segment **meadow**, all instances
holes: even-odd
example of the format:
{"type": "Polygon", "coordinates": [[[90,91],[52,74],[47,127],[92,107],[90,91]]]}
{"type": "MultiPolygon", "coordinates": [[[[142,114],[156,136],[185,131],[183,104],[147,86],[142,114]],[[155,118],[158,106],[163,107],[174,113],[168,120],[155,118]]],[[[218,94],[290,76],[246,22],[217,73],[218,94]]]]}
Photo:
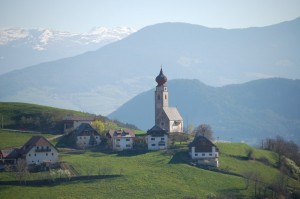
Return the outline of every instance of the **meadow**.
{"type": "MultiPolygon", "coordinates": [[[[101,174],[105,168],[111,174],[121,174],[121,177],[106,179],[78,181],[65,182],[49,186],[0,186],[0,198],[180,198],[189,197],[206,198],[209,196],[239,195],[244,197],[251,197],[254,193],[254,185],[252,182],[247,189],[245,178],[241,177],[245,172],[259,172],[262,181],[267,184],[271,183],[278,179],[279,171],[275,168],[277,155],[271,152],[257,149],[253,149],[256,157],[256,160],[246,160],[248,145],[239,143],[217,143],[221,153],[219,170],[228,172],[229,173],[219,172],[201,168],[188,164],[187,145],[183,144],[176,147],[175,153],[168,153],[173,150],[142,153],[128,152],[119,153],[92,151],[87,150],[80,154],[61,154],[59,159],[70,164],[78,171],[80,175],[94,175],[101,174]],[[262,156],[267,163],[260,160],[262,156]]],[[[0,172],[0,180],[4,180],[13,179],[10,175],[4,172],[0,172]]],[[[299,182],[289,178],[289,183],[294,186],[300,187],[299,182]]],[[[37,174],[33,174],[31,180],[39,176],[37,174]]],[[[0,142],[3,145],[2,139],[0,142]]]]}

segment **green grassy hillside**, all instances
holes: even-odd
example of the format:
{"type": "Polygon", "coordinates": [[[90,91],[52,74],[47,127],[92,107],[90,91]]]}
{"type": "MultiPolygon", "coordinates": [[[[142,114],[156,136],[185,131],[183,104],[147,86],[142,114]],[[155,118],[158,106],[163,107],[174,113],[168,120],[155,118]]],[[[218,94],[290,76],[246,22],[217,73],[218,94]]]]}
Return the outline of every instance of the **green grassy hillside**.
{"type": "MultiPolygon", "coordinates": [[[[228,196],[236,195],[244,197],[252,197],[254,194],[254,182],[250,183],[247,189],[246,181],[242,176],[247,172],[258,172],[260,175],[260,181],[266,186],[278,180],[279,172],[276,168],[276,161],[277,155],[268,151],[253,149],[257,158],[254,160],[247,160],[245,150],[250,147],[246,144],[232,143],[217,143],[221,153],[219,171],[211,171],[187,164],[185,161],[188,157],[186,145],[181,145],[180,157],[171,155],[165,151],[148,152],[143,154],[127,153],[111,153],[93,152],[87,151],[82,154],[60,154],[61,160],[69,163],[82,175],[92,174],[97,175],[101,169],[107,168],[111,169],[111,174],[124,174],[121,177],[112,179],[80,181],[67,182],[53,186],[27,186],[23,187],[15,186],[0,186],[0,198],[125,198],[183,198],[187,196],[204,199],[208,196],[228,196]],[[47,195],[40,195],[46,191],[47,195]],[[261,158],[265,159],[263,164],[261,158]],[[226,173],[220,171],[226,171],[226,173]]],[[[294,179],[288,178],[289,185],[300,188],[300,183],[294,179]]],[[[9,179],[8,175],[2,172],[0,175],[0,179],[9,179]]],[[[270,190],[266,190],[266,194],[271,194],[270,190]]]]}
{"type": "MultiPolygon", "coordinates": [[[[93,116],[95,115],[78,111],[57,108],[32,104],[23,103],[5,102],[0,102],[0,129],[2,126],[2,116],[3,118],[3,128],[14,129],[27,130],[40,131],[50,133],[62,133],[63,127],[62,121],[63,117],[68,115],[77,116],[93,116]]],[[[125,127],[132,128],[137,128],[133,125],[129,124],[124,124],[118,121],[112,121],[105,117],[101,116],[96,116],[105,122],[105,129],[125,127]]]]}
{"type": "Polygon", "coordinates": [[[1,130],[0,128],[0,139],[1,137],[0,145],[0,149],[1,149],[9,147],[17,147],[21,146],[33,136],[37,135],[41,135],[47,138],[53,137],[53,135],[49,134],[30,133],[21,132],[17,132],[5,130],[1,130]]]}
{"type": "Polygon", "coordinates": [[[68,115],[81,116],[87,116],[92,114],[90,114],[77,111],[62,109],[52,107],[44,106],[33,104],[22,103],[0,102],[0,117],[3,117],[3,128],[19,129],[28,130],[34,130],[41,131],[39,130],[57,132],[61,132],[63,127],[61,122],[64,116],[68,115]]]}

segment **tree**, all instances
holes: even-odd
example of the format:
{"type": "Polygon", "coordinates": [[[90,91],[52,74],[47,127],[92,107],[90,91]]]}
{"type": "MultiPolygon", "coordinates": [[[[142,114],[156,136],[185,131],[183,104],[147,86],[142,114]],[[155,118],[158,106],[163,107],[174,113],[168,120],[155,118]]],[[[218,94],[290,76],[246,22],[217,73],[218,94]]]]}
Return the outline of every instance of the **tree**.
{"type": "Polygon", "coordinates": [[[95,120],[97,121],[92,122],[92,126],[96,129],[97,132],[102,133],[104,130],[105,129],[104,126],[103,122],[99,120],[95,120]]]}
{"type": "Polygon", "coordinates": [[[193,133],[195,134],[195,137],[202,136],[203,136],[209,139],[209,140],[213,140],[214,139],[213,136],[213,132],[211,126],[207,124],[202,124],[200,125],[194,129],[193,133]]]}
{"type": "Polygon", "coordinates": [[[16,169],[15,174],[17,180],[21,183],[22,180],[26,183],[28,175],[29,174],[27,165],[26,160],[22,159],[18,159],[15,169],[16,169]]]}
{"type": "Polygon", "coordinates": [[[188,141],[189,137],[188,138],[188,134],[184,133],[176,132],[172,133],[171,133],[169,137],[170,141],[171,141],[172,145],[176,142],[180,142],[180,145],[183,141],[184,142],[188,141]]]}

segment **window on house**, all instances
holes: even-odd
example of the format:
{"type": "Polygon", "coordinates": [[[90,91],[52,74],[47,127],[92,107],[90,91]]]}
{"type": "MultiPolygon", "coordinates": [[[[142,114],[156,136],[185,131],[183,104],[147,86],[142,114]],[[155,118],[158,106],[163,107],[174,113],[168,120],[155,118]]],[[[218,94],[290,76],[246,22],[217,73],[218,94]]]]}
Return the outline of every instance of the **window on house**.
{"type": "Polygon", "coordinates": [[[164,122],[161,122],[161,125],[164,126],[164,122]]]}
{"type": "Polygon", "coordinates": [[[205,156],[205,153],[202,153],[202,156],[205,156]]]}
{"type": "Polygon", "coordinates": [[[212,153],[210,153],[209,156],[212,156],[212,153]]]}
{"type": "Polygon", "coordinates": [[[36,147],[37,151],[39,148],[37,145],[36,147]]]}
{"type": "Polygon", "coordinates": [[[166,138],[161,138],[161,141],[164,141],[165,139],[166,138]]]}
{"type": "Polygon", "coordinates": [[[116,141],[120,141],[120,139],[116,139],[116,141]]]}
{"type": "Polygon", "coordinates": [[[126,141],[130,141],[129,137],[128,139],[127,137],[126,141]]]}
{"type": "Polygon", "coordinates": [[[36,154],[33,155],[36,156],[36,154]]]}
{"type": "Polygon", "coordinates": [[[151,138],[152,141],[156,139],[155,138],[151,138]]]}
{"type": "Polygon", "coordinates": [[[28,154],[28,156],[31,156],[31,154],[28,154]]]}
{"type": "Polygon", "coordinates": [[[156,146],[156,144],[151,144],[151,146],[156,146]]]}
{"type": "Polygon", "coordinates": [[[34,163],[33,159],[32,162],[33,163],[34,163]]]}
{"type": "Polygon", "coordinates": [[[54,153],[52,153],[52,156],[54,156],[54,153]]]}
{"type": "Polygon", "coordinates": [[[48,153],[46,153],[46,156],[48,156],[48,153]]]}
{"type": "Polygon", "coordinates": [[[132,146],[128,144],[127,146],[126,144],[126,147],[130,147],[132,146]]]}
{"type": "Polygon", "coordinates": [[[198,156],[198,153],[195,153],[195,156],[198,156]]]}

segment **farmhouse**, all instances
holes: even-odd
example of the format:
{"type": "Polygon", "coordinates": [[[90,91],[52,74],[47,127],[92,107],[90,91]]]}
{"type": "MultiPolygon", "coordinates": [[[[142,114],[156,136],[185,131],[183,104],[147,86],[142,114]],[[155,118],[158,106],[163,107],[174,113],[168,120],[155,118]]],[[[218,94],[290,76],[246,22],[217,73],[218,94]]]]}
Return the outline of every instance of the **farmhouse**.
{"type": "Polygon", "coordinates": [[[88,147],[98,145],[102,142],[101,141],[100,134],[88,123],[81,123],[71,134],[73,133],[76,141],[76,145],[81,148],[88,147]]]}
{"type": "Polygon", "coordinates": [[[168,93],[166,84],[167,80],[167,78],[163,73],[162,69],[161,69],[159,74],[156,78],[155,81],[156,79],[157,84],[155,92],[155,124],[168,132],[172,133],[173,132],[183,132],[183,120],[180,114],[177,109],[177,108],[168,106],[168,93]]]}
{"type": "Polygon", "coordinates": [[[106,135],[108,139],[108,142],[112,149],[115,150],[119,151],[127,149],[132,149],[133,147],[133,141],[135,137],[135,135],[131,130],[127,129],[121,129],[117,130],[110,130],[106,135]]]}
{"type": "Polygon", "coordinates": [[[205,165],[216,166],[217,168],[219,164],[218,160],[219,154],[219,150],[210,140],[203,136],[198,136],[194,138],[194,139],[189,145],[189,153],[192,159],[197,161],[198,164],[205,165]]]}
{"type": "Polygon", "coordinates": [[[72,131],[76,128],[81,124],[83,123],[87,123],[91,124],[92,122],[96,120],[96,117],[90,117],[74,116],[66,116],[63,118],[64,128],[64,133],[68,133],[72,131]]]}
{"type": "Polygon", "coordinates": [[[17,148],[8,148],[0,150],[0,160],[1,160],[0,162],[3,164],[7,163],[12,164],[16,164],[16,161],[19,156],[19,152],[17,148]]]}
{"type": "Polygon", "coordinates": [[[33,164],[39,164],[43,163],[52,164],[58,162],[58,150],[45,138],[41,136],[34,136],[29,140],[27,141],[19,151],[20,157],[26,160],[26,161],[28,165],[33,164]]]}
{"type": "Polygon", "coordinates": [[[151,128],[151,129],[147,131],[146,141],[148,146],[148,150],[154,150],[167,149],[168,145],[168,134],[166,130],[156,125],[151,128]]]}

